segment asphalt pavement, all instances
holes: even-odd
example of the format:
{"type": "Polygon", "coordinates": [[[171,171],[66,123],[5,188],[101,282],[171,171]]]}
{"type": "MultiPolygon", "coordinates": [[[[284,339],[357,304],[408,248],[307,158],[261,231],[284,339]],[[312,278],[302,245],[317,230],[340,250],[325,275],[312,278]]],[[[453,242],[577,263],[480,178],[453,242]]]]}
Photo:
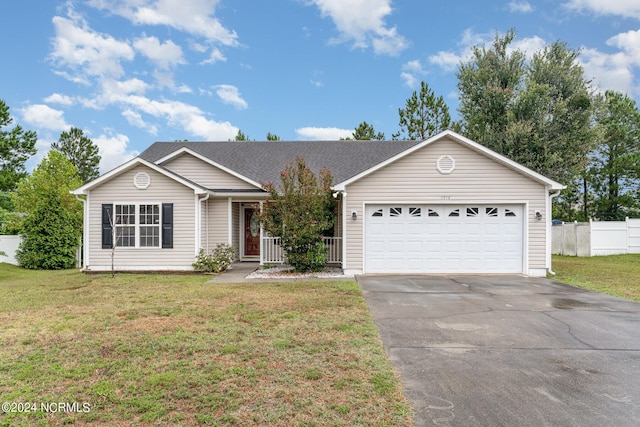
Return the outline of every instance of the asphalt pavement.
{"type": "Polygon", "coordinates": [[[415,426],[640,426],[640,304],[539,278],[512,276],[372,276],[357,277],[389,357],[401,376],[404,392],[414,408],[415,426]]]}

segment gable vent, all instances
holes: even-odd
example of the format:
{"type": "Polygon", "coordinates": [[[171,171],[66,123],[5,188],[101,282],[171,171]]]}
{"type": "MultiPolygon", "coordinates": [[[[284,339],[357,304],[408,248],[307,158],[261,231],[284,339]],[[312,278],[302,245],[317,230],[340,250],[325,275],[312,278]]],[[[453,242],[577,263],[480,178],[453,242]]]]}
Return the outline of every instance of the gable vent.
{"type": "Polygon", "coordinates": [[[147,173],[143,172],[140,172],[135,175],[133,180],[134,184],[135,187],[139,189],[145,189],[149,187],[150,185],[150,177],[147,173]]]}
{"type": "Polygon", "coordinates": [[[453,157],[449,155],[444,155],[439,157],[436,163],[437,170],[442,174],[449,174],[454,171],[455,167],[455,161],[453,157]]]}

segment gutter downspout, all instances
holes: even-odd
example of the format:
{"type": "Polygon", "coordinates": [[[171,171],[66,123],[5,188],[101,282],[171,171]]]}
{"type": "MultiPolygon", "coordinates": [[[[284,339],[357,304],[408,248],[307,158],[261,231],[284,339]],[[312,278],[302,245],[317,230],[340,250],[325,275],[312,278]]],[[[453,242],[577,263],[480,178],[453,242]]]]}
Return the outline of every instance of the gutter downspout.
{"type": "MultiPolygon", "coordinates": [[[[552,234],[551,230],[552,224],[551,221],[548,225],[547,241],[548,249],[547,255],[548,259],[548,264],[547,270],[549,274],[554,276],[557,274],[552,270],[551,255],[551,242],[552,234]]],[[[554,192],[549,194],[549,202],[547,216],[548,220],[552,220],[551,215],[552,217],[552,200],[560,194],[561,190],[557,190],[554,192]]]]}

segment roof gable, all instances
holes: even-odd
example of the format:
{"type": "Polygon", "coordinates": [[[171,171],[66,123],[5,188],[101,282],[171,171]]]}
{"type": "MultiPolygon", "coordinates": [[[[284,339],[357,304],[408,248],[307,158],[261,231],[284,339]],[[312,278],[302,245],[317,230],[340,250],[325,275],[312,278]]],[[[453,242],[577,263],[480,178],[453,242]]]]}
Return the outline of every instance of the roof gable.
{"type": "Polygon", "coordinates": [[[346,180],[338,183],[333,187],[337,190],[345,190],[346,186],[355,182],[394,162],[416,151],[442,140],[450,140],[473,150],[496,162],[501,164],[535,181],[547,186],[552,190],[560,190],[567,187],[538,173],[512,160],[489,149],[488,148],[450,130],[446,130],[401,152],[346,180]]]}
{"type": "Polygon", "coordinates": [[[207,193],[207,189],[159,165],[154,164],[139,157],[137,157],[129,161],[110,171],[96,179],[72,191],[71,193],[76,195],[87,194],[88,191],[133,168],[138,165],[144,165],[165,176],[184,185],[189,188],[193,189],[196,194],[203,194],[207,193]]]}
{"type": "MultiPolygon", "coordinates": [[[[160,165],[165,165],[169,166],[170,162],[177,159],[182,156],[187,155],[191,156],[198,160],[207,164],[214,168],[232,176],[257,189],[262,189],[262,185],[254,180],[250,179],[235,171],[217,163],[213,160],[193,151],[187,147],[183,147],[158,160],[156,163],[160,165]]],[[[202,181],[201,184],[205,185],[202,181]]],[[[173,169],[170,166],[169,169],[173,169]]]]}

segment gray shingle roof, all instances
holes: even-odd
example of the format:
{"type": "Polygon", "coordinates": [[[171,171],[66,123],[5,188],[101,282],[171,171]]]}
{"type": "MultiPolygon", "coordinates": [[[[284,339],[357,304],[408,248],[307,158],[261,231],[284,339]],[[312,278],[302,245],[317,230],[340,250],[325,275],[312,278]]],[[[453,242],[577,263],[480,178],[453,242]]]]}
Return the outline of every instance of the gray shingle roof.
{"type": "Polygon", "coordinates": [[[181,148],[185,147],[256,182],[263,183],[271,182],[280,183],[279,175],[287,163],[299,156],[304,158],[308,166],[316,172],[325,166],[332,174],[336,183],[340,183],[386,160],[421,142],[419,141],[268,141],[264,142],[248,141],[231,141],[229,142],[156,142],[140,154],[140,158],[154,163],[181,148]]]}

